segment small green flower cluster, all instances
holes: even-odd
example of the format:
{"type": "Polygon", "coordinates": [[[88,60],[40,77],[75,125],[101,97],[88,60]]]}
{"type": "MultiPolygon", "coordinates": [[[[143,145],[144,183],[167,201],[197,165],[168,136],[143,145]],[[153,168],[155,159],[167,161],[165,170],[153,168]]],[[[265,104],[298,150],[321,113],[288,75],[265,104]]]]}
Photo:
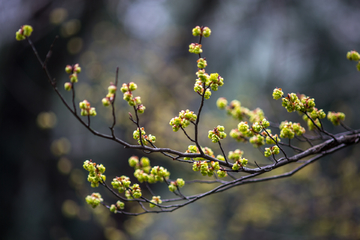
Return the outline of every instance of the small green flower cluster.
{"type": "Polygon", "coordinates": [[[199,36],[209,37],[211,35],[211,31],[210,28],[206,27],[204,27],[196,26],[196,27],[192,29],[192,33],[194,37],[199,36]]]}
{"type": "Polygon", "coordinates": [[[330,120],[333,124],[333,125],[337,126],[340,125],[341,121],[344,121],[345,117],[345,114],[341,112],[333,112],[329,111],[327,115],[328,120],[330,120]]]}
{"type": "Polygon", "coordinates": [[[216,143],[220,141],[220,139],[222,139],[226,138],[227,134],[223,131],[225,130],[224,126],[222,126],[218,125],[218,126],[213,129],[214,130],[209,130],[208,134],[208,138],[210,138],[213,143],[216,143]]]}
{"type": "MultiPolygon", "coordinates": [[[[285,97],[282,98],[282,106],[289,112],[297,111],[300,112],[312,112],[315,106],[315,102],[314,98],[311,98],[302,94],[300,95],[294,93],[290,93],[285,97]]],[[[274,89],[273,95],[277,90],[278,89],[274,89]]]]}
{"type": "Polygon", "coordinates": [[[228,102],[226,98],[222,97],[221,97],[217,100],[216,104],[219,109],[225,109],[228,104],[228,102]]]}
{"type": "Polygon", "coordinates": [[[145,171],[147,173],[149,173],[151,168],[150,163],[150,162],[149,158],[145,157],[142,157],[139,162],[139,158],[137,156],[133,156],[128,159],[128,161],[130,166],[135,168],[135,170],[139,170],[138,169],[145,171]]]}
{"type": "Polygon", "coordinates": [[[110,211],[114,213],[117,213],[119,209],[120,210],[121,210],[125,208],[125,203],[121,201],[117,201],[116,204],[112,204],[110,207],[110,211]]]}
{"type": "Polygon", "coordinates": [[[105,167],[101,164],[97,164],[91,160],[86,160],[83,165],[83,168],[89,172],[89,174],[87,180],[91,183],[91,187],[97,187],[99,186],[99,182],[103,182],[106,180],[106,176],[103,174],[105,171],[105,167]]]}
{"type": "Polygon", "coordinates": [[[123,92],[123,99],[128,102],[129,105],[135,107],[139,113],[143,113],[146,108],[145,107],[142,103],[141,105],[141,99],[139,96],[135,97],[133,96],[132,92],[136,90],[137,89],[137,85],[133,82],[129,82],[131,83],[124,83],[121,88],[121,92],[123,92]]]}
{"type": "Polygon", "coordinates": [[[212,162],[204,161],[195,161],[193,164],[193,171],[200,171],[200,173],[204,176],[213,176],[215,171],[217,171],[219,177],[224,175],[222,170],[220,170],[220,167],[219,162],[211,161],[212,162]]]}
{"type": "Polygon", "coordinates": [[[179,178],[175,181],[172,181],[169,185],[168,187],[171,192],[175,192],[173,191],[177,190],[177,188],[181,188],[185,185],[185,181],[181,178],[179,178]]]}
{"type": "Polygon", "coordinates": [[[150,207],[153,208],[157,205],[154,204],[156,204],[158,205],[162,203],[161,197],[159,196],[153,196],[152,199],[149,204],[150,207]]]}
{"type": "Polygon", "coordinates": [[[113,178],[112,182],[111,183],[114,189],[117,189],[119,193],[121,193],[127,190],[130,186],[131,182],[129,178],[129,177],[122,175],[124,176],[118,177],[113,178]]]}
{"type": "Polygon", "coordinates": [[[199,54],[203,52],[202,47],[201,49],[202,45],[201,44],[195,43],[191,43],[189,46],[189,51],[190,53],[199,54]]]}
{"type": "MultiPolygon", "coordinates": [[[[247,136],[251,139],[249,139],[250,143],[252,143],[254,147],[258,147],[264,145],[265,143],[266,138],[269,137],[267,133],[271,134],[271,130],[265,128],[269,127],[270,124],[264,117],[261,121],[253,123],[251,129],[247,122],[242,121],[238,124],[238,128],[234,129],[230,132],[230,136],[234,138],[239,141],[245,141],[247,136]]],[[[278,136],[276,135],[269,135],[276,138],[278,136]]]]}
{"type": "Polygon", "coordinates": [[[211,73],[209,76],[205,71],[205,69],[200,69],[196,72],[197,78],[194,87],[194,91],[198,93],[199,95],[203,95],[203,93],[205,99],[209,99],[211,95],[210,87],[212,91],[217,91],[219,86],[223,86],[224,82],[224,79],[217,73],[211,73]],[[206,90],[204,94],[204,86],[206,90]]]}
{"type": "Polygon", "coordinates": [[[168,170],[161,166],[155,166],[151,169],[150,174],[148,180],[149,183],[162,182],[164,181],[164,177],[166,180],[170,176],[170,172],[168,170]]]}
{"type": "Polygon", "coordinates": [[[70,91],[72,88],[72,84],[78,82],[78,74],[81,73],[81,66],[80,68],[79,64],[76,64],[72,66],[71,65],[67,65],[65,68],[65,72],[71,75],[69,75],[70,82],[66,82],[64,85],[65,90],[70,91]]]}
{"type": "Polygon", "coordinates": [[[195,121],[197,118],[196,114],[194,114],[194,112],[187,109],[186,111],[182,110],[183,111],[179,112],[179,116],[172,118],[169,123],[171,125],[174,132],[178,131],[181,128],[179,127],[185,128],[190,125],[190,123],[195,121]]]}
{"type": "Polygon", "coordinates": [[[248,162],[249,161],[245,158],[242,158],[242,156],[244,152],[239,149],[237,149],[233,151],[229,151],[228,157],[229,159],[234,161],[234,163],[232,167],[233,170],[239,170],[241,168],[246,166],[248,162]]]}
{"type": "Polygon", "coordinates": [[[81,110],[81,116],[96,116],[97,114],[95,108],[90,106],[90,103],[86,100],[85,100],[81,102],[80,101],[79,106],[81,110]]]}
{"type": "Polygon", "coordinates": [[[141,157],[140,162],[137,156],[133,156],[129,158],[129,164],[130,166],[135,168],[135,169],[134,175],[140,183],[145,182],[151,183],[162,182],[164,181],[164,177],[167,178],[170,176],[170,172],[168,172],[165,168],[157,166],[151,168],[149,159],[145,157],[141,157]]]}
{"type": "Polygon", "coordinates": [[[103,203],[103,200],[100,194],[98,193],[92,193],[92,195],[88,195],[85,199],[87,203],[88,204],[92,206],[94,208],[98,206],[102,201],[103,203]]]}
{"type": "Polygon", "coordinates": [[[320,119],[322,119],[326,117],[326,115],[322,109],[318,110],[318,109],[314,107],[312,112],[309,113],[310,118],[306,115],[304,114],[302,118],[305,122],[306,120],[309,130],[313,130],[317,127],[314,125],[314,121],[318,127],[321,127],[321,124],[320,119]],[[312,118],[313,120],[313,121],[311,120],[312,118]]]}
{"type": "Polygon", "coordinates": [[[26,39],[26,37],[30,37],[31,34],[33,30],[32,26],[28,25],[23,25],[16,33],[16,40],[19,41],[26,39]]]}
{"type": "Polygon", "coordinates": [[[265,118],[263,110],[259,108],[257,108],[251,111],[248,108],[242,107],[240,101],[236,100],[231,101],[229,105],[228,106],[228,101],[224,98],[222,97],[217,100],[217,107],[220,109],[226,109],[228,115],[230,115],[235,119],[242,121],[247,118],[250,122],[256,122],[260,121],[265,118]]]}
{"type": "Polygon", "coordinates": [[[286,121],[282,121],[279,127],[281,131],[280,132],[280,137],[283,138],[287,138],[291,139],[294,138],[295,135],[300,136],[304,134],[305,133],[305,129],[299,124],[301,123],[294,123],[286,121]]]}
{"type": "Polygon", "coordinates": [[[349,51],[347,54],[347,58],[352,61],[356,61],[358,62],[357,65],[357,70],[360,71],[360,54],[358,52],[354,51],[349,51]]]}
{"type": "Polygon", "coordinates": [[[265,148],[264,156],[266,157],[270,157],[272,155],[276,155],[280,153],[280,151],[279,147],[275,145],[275,146],[270,147],[272,148],[265,148]]]}
{"type": "MultiPolygon", "coordinates": [[[[150,134],[148,135],[146,135],[146,133],[143,127],[141,129],[141,134],[142,142],[145,146],[146,144],[147,146],[148,142],[155,143],[156,139],[156,137],[150,134]]],[[[133,138],[136,140],[138,140],[138,144],[140,144],[140,135],[139,128],[136,128],[138,129],[133,132],[133,138]]]]}
{"type": "Polygon", "coordinates": [[[275,88],[273,91],[273,95],[272,93],[273,99],[277,100],[283,97],[284,94],[281,88],[275,88]]]}
{"type": "Polygon", "coordinates": [[[79,64],[76,64],[72,66],[71,65],[67,65],[65,68],[65,72],[71,75],[69,75],[70,82],[65,82],[64,87],[65,90],[68,91],[72,90],[73,86],[74,83],[78,82],[78,75],[81,71],[81,66],[80,68],[79,64]]]}
{"type": "Polygon", "coordinates": [[[113,83],[110,83],[110,86],[108,88],[108,93],[105,98],[102,99],[102,104],[106,107],[108,106],[113,102],[114,98],[117,88],[113,83]]]}
{"type": "MultiPolygon", "coordinates": [[[[189,145],[188,148],[185,153],[200,153],[200,152],[196,145],[189,145]]],[[[211,148],[205,147],[203,149],[202,147],[203,152],[207,155],[212,156],[210,157],[214,157],[214,153],[211,148]]],[[[204,160],[204,158],[198,157],[199,158],[194,158],[194,160],[204,160]]],[[[190,158],[188,157],[184,157],[184,160],[190,160],[190,158]]]]}
{"type": "Polygon", "coordinates": [[[125,192],[125,196],[127,199],[140,198],[142,195],[141,189],[139,185],[140,184],[133,184],[133,186],[129,187],[125,192]]]}

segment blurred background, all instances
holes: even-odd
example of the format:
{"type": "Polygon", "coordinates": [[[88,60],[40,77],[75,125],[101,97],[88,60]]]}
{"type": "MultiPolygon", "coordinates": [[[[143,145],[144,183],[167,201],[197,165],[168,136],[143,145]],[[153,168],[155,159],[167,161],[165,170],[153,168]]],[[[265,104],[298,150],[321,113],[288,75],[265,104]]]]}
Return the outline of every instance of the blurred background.
{"type": "MultiPolygon", "coordinates": [[[[190,0],[175,1],[167,0],[31,0],[0,0],[0,106],[1,198],[1,239],[52,239],[56,240],[89,239],[123,240],[132,239],[360,239],[360,182],[359,167],[360,146],[353,146],[322,159],[290,178],[237,187],[223,193],[211,196],[171,213],[130,217],[112,214],[103,207],[92,209],[86,205],[84,197],[94,191],[101,193],[108,204],[117,201],[104,188],[92,189],[86,180],[87,174],[82,167],[84,160],[90,159],[107,167],[106,173],[109,183],[114,176],[128,175],[133,178],[127,159],[132,155],[143,156],[141,152],[124,149],[118,144],[93,136],[68,112],[56,95],[27,43],[15,41],[15,33],[23,23],[34,27],[32,39],[40,55],[44,59],[56,35],[60,35],[48,65],[66,99],[70,102],[70,93],[63,91],[63,83],[69,79],[63,68],[68,64],[79,63],[82,69],[76,89],[78,102],[87,99],[97,110],[98,116],[92,119],[92,126],[100,132],[109,133],[111,110],[102,106],[101,99],[106,96],[109,83],[115,81],[115,71],[119,66],[119,84],[132,81],[138,84],[137,93],[147,108],[141,119],[141,124],[146,127],[147,132],[157,136],[157,146],[185,151],[189,143],[181,132],[174,133],[168,123],[182,109],[197,110],[200,98],[193,91],[197,56],[188,53],[188,45],[199,40],[192,36],[191,29],[197,25],[211,27],[212,37],[203,40],[203,54],[208,60],[207,72],[218,72],[226,82],[206,103],[202,119],[202,144],[213,148],[216,154],[220,153],[207,138],[207,131],[219,124],[225,125],[227,133],[239,123],[215,107],[216,98],[238,99],[247,108],[262,107],[267,118],[275,122],[286,120],[301,121],[298,115],[286,113],[279,101],[272,100],[272,90],[279,86],[286,92],[300,92],[315,98],[317,106],[325,111],[343,111],[346,115],[346,125],[359,129],[360,75],[354,64],[346,59],[347,50],[360,50],[360,2],[333,0],[271,1],[249,0],[240,1],[190,0]]],[[[186,180],[200,178],[199,173],[192,172],[191,165],[176,163],[157,154],[150,154],[151,164],[164,166],[172,172],[171,178],[182,177],[186,180]]],[[[131,142],[135,126],[128,119],[129,106],[118,95],[116,135],[131,142]]],[[[245,156],[251,161],[266,162],[258,151],[226,138],[224,142],[226,152],[237,148],[246,149],[245,156]]],[[[209,186],[185,185],[184,193],[207,191],[209,186]]],[[[161,196],[171,196],[164,185],[155,185],[155,191],[161,196]]],[[[325,127],[334,134],[344,130],[325,123],[325,127]]]]}

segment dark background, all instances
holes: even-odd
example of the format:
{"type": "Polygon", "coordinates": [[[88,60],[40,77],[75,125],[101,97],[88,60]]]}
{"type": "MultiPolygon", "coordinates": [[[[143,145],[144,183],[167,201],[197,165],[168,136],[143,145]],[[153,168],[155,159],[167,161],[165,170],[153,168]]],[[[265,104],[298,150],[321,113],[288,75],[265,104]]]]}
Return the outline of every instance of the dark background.
{"type": "MultiPolygon", "coordinates": [[[[138,91],[147,109],[141,120],[148,131],[158,137],[158,146],[167,146],[184,152],[188,144],[181,132],[173,133],[167,122],[182,109],[196,110],[200,100],[193,91],[196,56],[188,53],[188,45],[197,40],[191,36],[191,29],[197,25],[209,26],[212,30],[211,37],[203,41],[204,55],[208,61],[208,72],[218,72],[225,80],[225,85],[206,102],[202,128],[204,145],[209,144],[205,132],[218,124],[225,125],[227,132],[238,124],[215,107],[216,98],[223,96],[230,100],[237,99],[251,109],[261,107],[270,120],[277,122],[287,119],[301,121],[297,114],[289,114],[270,96],[274,87],[282,87],[285,92],[299,92],[315,97],[318,109],[346,112],[346,124],[354,128],[359,128],[360,75],[354,64],[346,59],[346,52],[354,49],[360,51],[360,2],[335,0],[269,1],[252,0],[240,1],[145,0],[141,1],[96,0],[91,1],[1,0],[0,5],[0,20],[2,32],[0,38],[0,134],[1,172],[1,239],[196,239],[360,239],[360,209],[359,146],[351,147],[319,161],[291,178],[240,187],[206,198],[173,213],[132,217],[111,214],[102,207],[92,210],[85,204],[84,197],[94,191],[99,191],[108,202],[116,201],[103,189],[91,189],[82,166],[84,160],[91,159],[106,166],[108,181],[118,175],[133,175],[126,159],[133,154],[142,156],[140,152],[125,150],[119,145],[93,136],[70,115],[52,90],[28,43],[15,41],[15,33],[23,23],[34,26],[32,40],[43,59],[56,35],[60,36],[55,45],[49,68],[60,89],[67,78],[63,67],[79,62],[83,69],[77,87],[77,101],[86,99],[97,108],[98,115],[92,122],[94,128],[106,133],[111,122],[110,110],[101,106],[101,100],[106,94],[109,83],[114,80],[116,67],[120,68],[119,83],[134,81],[139,85],[138,91]]],[[[134,125],[128,120],[129,106],[119,97],[117,104],[117,135],[131,142],[134,125]]],[[[172,178],[180,177],[197,178],[188,165],[172,163],[156,154],[150,156],[153,165],[163,165],[172,171],[172,178]]],[[[250,161],[261,161],[259,153],[250,149],[245,154],[250,161]]],[[[243,146],[226,139],[227,151],[243,146]]],[[[326,124],[328,130],[336,133],[343,130],[326,124]]],[[[206,186],[197,186],[194,190],[205,191],[206,186]]],[[[63,92],[68,101],[71,94],[63,92]]],[[[155,190],[165,194],[160,186],[155,190]]]]}

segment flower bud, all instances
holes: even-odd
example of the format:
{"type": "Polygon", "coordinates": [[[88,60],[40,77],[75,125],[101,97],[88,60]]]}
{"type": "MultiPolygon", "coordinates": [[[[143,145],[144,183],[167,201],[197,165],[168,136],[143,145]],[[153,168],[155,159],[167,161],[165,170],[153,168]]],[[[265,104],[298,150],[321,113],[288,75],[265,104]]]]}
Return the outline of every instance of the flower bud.
{"type": "Polygon", "coordinates": [[[73,70],[75,73],[80,73],[81,72],[81,68],[78,63],[74,65],[73,70]]]}
{"type": "Polygon", "coordinates": [[[91,109],[90,107],[89,114],[91,116],[96,116],[97,115],[96,111],[94,107],[92,107],[91,109]]]}
{"type": "Polygon", "coordinates": [[[200,36],[201,34],[201,28],[198,26],[196,26],[196,27],[192,29],[192,32],[193,36],[200,36]]]}
{"type": "Polygon", "coordinates": [[[68,82],[67,81],[64,85],[64,89],[67,91],[71,91],[72,87],[72,83],[68,82]]]}
{"type": "Polygon", "coordinates": [[[67,65],[65,69],[65,71],[66,73],[71,74],[73,70],[73,67],[71,65],[67,65]]]}
{"type": "Polygon", "coordinates": [[[142,114],[142,112],[143,114],[146,108],[145,106],[141,104],[142,105],[140,105],[137,107],[138,113],[142,114]]]}
{"type": "Polygon", "coordinates": [[[102,103],[105,107],[109,106],[111,102],[110,102],[109,98],[104,98],[102,99],[102,103]]]}
{"type": "Polygon", "coordinates": [[[205,28],[204,26],[203,31],[202,33],[204,37],[209,37],[211,35],[211,31],[210,28],[206,27],[205,28]]]}
{"type": "Polygon", "coordinates": [[[197,60],[197,67],[200,69],[204,69],[207,65],[207,61],[203,58],[201,58],[197,60]]]}
{"type": "Polygon", "coordinates": [[[117,89],[118,88],[114,85],[110,85],[108,88],[108,92],[112,94],[115,94],[117,89]]]}
{"type": "Polygon", "coordinates": [[[76,71],[75,73],[71,74],[69,77],[71,82],[74,83],[78,82],[78,79],[76,71]]]}
{"type": "Polygon", "coordinates": [[[347,58],[352,61],[359,61],[360,59],[360,54],[358,52],[354,51],[349,51],[347,54],[347,58]]]}
{"type": "Polygon", "coordinates": [[[137,85],[133,82],[130,82],[129,85],[129,91],[135,91],[137,89],[137,85]]]}

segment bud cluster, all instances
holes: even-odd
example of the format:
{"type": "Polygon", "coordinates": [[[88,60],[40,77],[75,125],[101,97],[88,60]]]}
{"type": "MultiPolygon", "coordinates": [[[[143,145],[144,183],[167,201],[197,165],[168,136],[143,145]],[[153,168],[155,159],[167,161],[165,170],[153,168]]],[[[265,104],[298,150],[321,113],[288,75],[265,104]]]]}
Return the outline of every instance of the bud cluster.
{"type": "Polygon", "coordinates": [[[26,37],[30,37],[31,34],[33,30],[32,26],[28,25],[23,25],[16,33],[16,40],[19,41],[26,39],[26,37]]]}
{"type": "Polygon", "coordinates": [[[110,86],[108,88],[108,93],[105,98],[102,99],[102,102],[105,107],[110,105],[113,102],[117,88],[113,83],[110,83],[110,86]]]}
{"type": "Polygon", "coordinates": [[[97,164],[91,160],[86,160],[83,165],[83,168],[89,172],[89,174],[87,180],[91,183],[91,187],[97,187],[99,186],[99,182],[103,182],[106,180],[106,176],[103,174],[105,171],[105,167],[101,164],[97,164]]]}
{"type": "Polygon", "coordinates": [[[360,71],[360,54],[356,51],[349,51],[347,54],[347,58],[352,61],[355,61],[359,62],[357,64],[357,70],[360,71]]]}
{"type": "MultiPolygon", "coordinates": [[[[146,135],[146,133],[143,127],[141,129],[141,136],[142,142],[145,146],[146,144],[147,146],[148,142],[155,143],[156,139],[156,137],[150,134],[148,135],[146,135]]],[[[133,138],[136,140],[138,140],[138,143],[141,144],[140,141],[140,133],[139,128],[136,128],[138,129],[133,132],[133,138]]]]}
{"type": "Polygon", "coordinates": [[[90,106],[90,103],[86,100],[85,100],[81,102],[80,101],[79,106],[81,110],[81,116],[96,116],[97,114],[95,108],[90,106]]]}
{"type": "Polygon", "coordinates": [[[211,73],[210,75],[205,72],[205,69],[200,69],[196,72],[197,78],[194,87],[194,91],[198,93],[199,95],[203,95],[204,94],[205,99],[209,99],[211,95],[210,87],[212,91],[217,91],[219,86],[223,86],[224,82],[224,79],[217,73],[211,73]],[[204,93],[204,89],[205,89],[205,93],[204,93]]]}
{"type": "Polygon", "coordinates": [[[178,131],[181,128],[179,127],[185,128],[191,124],[189,123],[196,121],[197,117],[195,113],[194,115],[194,112],[187,109],[186,111],[182,110],[183,111],[179,112],[179,116],[172,118],[169,123],[171,125],[174,132],[178,131]]]}
{"type": "Polygon", "coordinates": [[[244,158],[241,158],[235,162],[232,167],[233,168],[231,169],[236,171],[240,169],[241,168],[246,166],[248,162],[248,159],[244,158]]]}
{"type": "MultiPolygon", "coordinates": [[[[200,152],[196,145],[189,145],[188,148],[185,153],[200,153],[200,152]]],[[[201,148],[204,153],[205,154],[209,156],[214,157],[214,153],[211,148],[207,147],[203,147],[201,148]]],[[[204,158],[198,157],[196,158],[192,158],[195,160],[204,160],[204,158]]],[[[184,160],[190,160],[190,157],[184,157],[184,160]]]]}
{"type": "MultiPolygon", "coordinates": [[[[215,170],[219,172],[219,170],[222,172],[220,169],[220,167],[219,162],[211,161],[212,162],[204,161],[195,161],[193,164],[193,171],[200,171],[200,173],[204,176],[213,176],[215,170]]],[[[219,173],[221,174],[223,173],[219,173]]]]}
{"type": "Polygon", "coordinates": [[[152,199],[149,204],[150,207],[153,208],[157,205],[154,204],[156,204],[158,205],[162,203],[161,197],[159,196],[153,196],[152,199]]]}
{"type": "Polygon", "coordinates": [[[130,186],[131,182],[129,178],[129,177],[122,175],[124,176],[118,177],[113,178],[112,182],[111,183],[114,189],[117,189],[119,193],[121,193],[128,189],[130,186]]]}
{"type": "Polygon", "coordinates": [[[141,105],[141,100],[140,96],[134,97],[132,92],[136,90],[137,89],[137,85],[133,82],[129,82],[131,83],[124,83],[121,88],[121,92],[123,92],[123,99],[128,102],[129,105],[135,107],[139,113],[143,113],[146,108],[145,107],[142,103],[141,105]]]}
{"type": "Polygon", "coordinates": [[[92,206],[94,208],[98,206],[102,201],[103,203],[103,200],[100,194],[98,193],[93,193],[90,195],[88,195],[85,199],[87,203],[88,204],[92,206]]]}
{"type": "Polygon", "coordinates": [[[73,88],[73,84],[78,82],[78,75],[81,71],[81,66],[80,68],[79,64],[76,64],[72,66],[71,65],[67,65],[65,68],[65,72],[69,74],[69,76],[70,82],[66,82],[64,85],[64,89],[68,91],[69,91],[73,88]]]}
{"type": "Polygon", "coordinates": [[[217,101],[217,107],[220,109],[226,109],[228,115],[230,115],[235,119],[242,121],[247,118],[250,122],[257,122],[262,120],[265,118],[263,110],[259,108],[257,108],[251,111],[248,108],[242,107],[240,101],[236,100],[231,101],[229,105],[228,106],[228,101],[224,98],[219,98],[217,101]]]}
{"type": "Polygon", "coordinates": [[[116,204],[112,204],[110,207],[110,211],[114,213],[117,213],[118,210],[121,210],[125,208],[125,203],[121,201],[117,201],[116,204]]]}
{"type": "Polygon", "coordinates": [[[189,51],[190,53],[199,54],[203,52],[202,47],[201,49],[202,45],[201,44],[195,43],[191,43],[189,46],[189,51]]]}
{"type": "Polygon", "coordinates": [[[211,29],[207,27],[203,27],[197,26],[191,30],[193,31],[192,32],[193,36],[200,36],[209,37],[211,34],[211,29]]]}
{"type": "Polygon", "coordinates": [[[169,185],[168,187],[171,192],[175,192],[173,191],[177,190],[177,188],[181,188],[185,185],[185,181],[181,178],[179,178],[175,181],[172,181],[169,185]]]}
{"type": "Polygon", "coordinates": [[[275,145],[276,146],[274,146],[270,148],[265,148],[264,156],[266,157],[270,157],[272,155],[276,155],[280,153],[280,151],[279,147],[275,145]]]}
{"type": "MultiPolygon", "coordinates": [[[[294,93],[290,93],[285,97],[282,98],[282,106],[289,112],[297,111],[300,112],[312,112],[315,106],[315,102],[314,98],[311,98],[302,94],[300,95],[298,95],[294,93]]],[[[276,91],[276,90],[277,89],[273,90],[276,91]]]]}
{"type": "Polygon", "coordinates": [[[275,100],[277,100],[283,97],[284,94],[281,88],[276,88],[273,90],[273,94],[272,95],[275,100]]]}
{"type": "Polygon", "coordinates": [[[141,189],[139,185],[140,184],[133,184],[132,186],[128,188],[125,192],[125,196],[127,199],[140,198],[142,195],[141,189]]]}
{"type": "Polygon", "coordinates": [[[305,129],[299,124],[301,123],[294,123],[286,121],[282,121],[279,127],[281,131],[280,132],[280,137],[283,138],[287,138],[291,139],[294,138],[295,134],[298,136],[300,136],[304,134],[305,133],[305,129]]]}
{"type": "Polygon", "coordinates": [[[210,138],[213,143],[216,143],[220,141],[220,139],[222,139],[226,138],[227,134],[223,131],[225,130],[224,126],[222,126],[218,125],[218,126],[213,129],[214,130],[209,130],[208,134],[208,138],[210,138]]]}
{"type": "Polygon", "coordinates": [[[329,111],[327,116],[328,120],[330,120],[331,121],[333,125],[337,126],[340,125],[341,121],[343,121],[345,118],[345,114],[341,112],[333,112],[329,111]]]}

